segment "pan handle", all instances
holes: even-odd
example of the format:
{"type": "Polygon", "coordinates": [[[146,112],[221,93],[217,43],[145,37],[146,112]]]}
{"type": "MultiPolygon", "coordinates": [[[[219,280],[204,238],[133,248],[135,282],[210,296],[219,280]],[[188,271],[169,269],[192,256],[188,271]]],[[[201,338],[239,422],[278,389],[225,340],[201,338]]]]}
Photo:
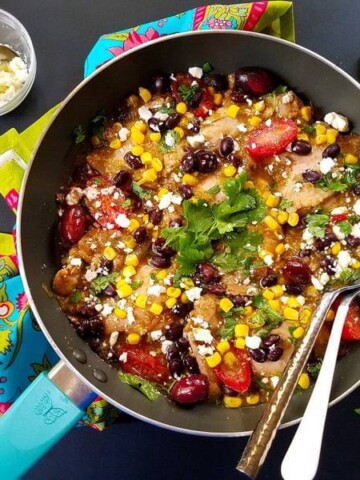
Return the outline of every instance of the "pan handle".
{"type": "Polygon", "coordinates": [[[42,372],[0,419],[0,442],[1,446],[0,463],[0,478],[10,480],[18,479],[63,437],[84,415],[84,408],[92,402],[96,395],[71,372],[63,362],[59,362],[50,372],[42,372]]]}

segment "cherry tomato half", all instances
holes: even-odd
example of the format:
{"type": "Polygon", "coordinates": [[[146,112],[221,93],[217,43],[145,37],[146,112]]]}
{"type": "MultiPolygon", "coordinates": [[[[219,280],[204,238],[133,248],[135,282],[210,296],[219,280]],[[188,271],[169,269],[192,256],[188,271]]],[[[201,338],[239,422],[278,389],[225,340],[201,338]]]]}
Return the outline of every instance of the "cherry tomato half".
{"type": "Polygon", "coordinates": [[[360,340],[360,307],[359,303],[355,301],[350,306],[346,318],[342,334],[342,340],[360,340]]]}
{"type": "Polygon", "coordinates": [[[214,370],[215,373],[219,381],[226,386],[240,393],[245,393],[249,388],[251,384],[251,365],[246,350],[242,350],[233,348],[225,354],[223,360],[214,370]]]}
{"type": "Polygon", "coordinates": [[[129,344],[122,345],[119,351],[119,357],[126,352],[126,361],[121,361],[121,367],[124,372],[129,373],[150,381],[161,383],[167,382],[169,379],[169,374],[167,369],[159,357],[155,357],[150,354],[150,350],[148,346],[142,343],[135,345],[127,345],[129,344]]]}

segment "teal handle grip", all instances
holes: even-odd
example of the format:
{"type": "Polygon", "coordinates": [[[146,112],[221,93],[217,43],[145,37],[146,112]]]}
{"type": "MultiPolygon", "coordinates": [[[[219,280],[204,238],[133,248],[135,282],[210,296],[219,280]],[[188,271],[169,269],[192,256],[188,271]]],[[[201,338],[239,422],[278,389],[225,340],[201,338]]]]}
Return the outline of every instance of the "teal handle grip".
{"type": "Polygon", "coordinates": [[[84,415],[84,411],[66,395],[48,378],[47,373],[43,372],[35,380],[0,419],[0,479],[13,480],[18,479],[63,437],[77,422],[84,415]]]}

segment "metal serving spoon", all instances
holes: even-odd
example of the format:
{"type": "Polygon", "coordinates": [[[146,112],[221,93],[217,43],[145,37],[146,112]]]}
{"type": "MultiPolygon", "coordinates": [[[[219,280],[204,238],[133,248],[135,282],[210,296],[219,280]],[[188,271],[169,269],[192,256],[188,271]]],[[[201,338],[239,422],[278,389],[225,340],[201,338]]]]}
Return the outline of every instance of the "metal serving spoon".
{"type": "Polygon", "coordinates": [[[360,293],[358,290],[350,293],[343,298],[336,315],[332,328],[331,333],[319,375],[308,403],[302,420],[282,462],[281,471],[284,480],[312,480],[317,472],[324,428],[328,407],[329,399],[339,346],[345,320],[351,303],[360,293]]]}
{"type": "Polygon", "coordinates": [[[264,407],[262,415],[246,446],[241,458],[236,468],[250,478],[255,479],[261,467],[264,462],[296,386],[300,375],[312,350],[314,343],[331,305],[339,294],[352,291],[360,288],[360,280],[356,283],[327,292],[323,296],[306,333],[279,380],[278,384],[269,401],[264,407]]]}

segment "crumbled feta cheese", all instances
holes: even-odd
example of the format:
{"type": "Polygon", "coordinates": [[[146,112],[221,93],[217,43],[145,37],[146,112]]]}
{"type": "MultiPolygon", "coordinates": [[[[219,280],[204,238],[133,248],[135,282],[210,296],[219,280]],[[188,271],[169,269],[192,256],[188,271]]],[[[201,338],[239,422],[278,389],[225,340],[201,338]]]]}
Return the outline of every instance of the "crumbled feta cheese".
{"type": "Polygon", "coordinates": [[[90,269],[88,269],[85,273],[85,275],[84,276],[87,281],[90,282],[97,277],[98,273],[90,269]]]}
{"type": "Polygon", "coordinates": [[[325,115],[324,120],[327,123],[335,129],[339,131],[340,132],[347,132],[349,129],[349,119],[344,116],[340,114],[334,112],[330,112],[325,115]]]}
{"type": "Polygon", "coordinates": [[[352,261],[351,256],[349,252],[345,250],[341,250],[338,255],[337,258],[337,263],[344,269],[345,269],[350,265],[352,261]]]}
{"type": "Polygon", "coordinates": [[[360,215],[360,200],[357,200],[353,206],[353,211],[354,209],[355,214],[360,215]]]}
{"type": "Polygon", "coordinates": [[[198,351],[200,355],[201,356],[212,355],[213,353],[213,348],[211,346],[199,345],[198,347],[198,351]]]}
{"type": "Polygon", "coordinates": [[[142,105],[139,109],[138,107],[138,114],[140,118],[146,122],[152,117],[152,113],[147,107],[143,106],[142,105]]]}
{"type": "Polygon", "coordinates": [[[70,261],[70,265],[75,266],[81,266],[82,264],[82,259],[80,258],[72,258],[70,261]]]}
{"type": "Polygon", "coordinates": [[[273,259],[272,255],[269,254],[267,255],[263,258],[264,263],[269,266],[271,266],[273,263],[273,259]]]}
{"type": "Polygon", "coordinates": [[[172,202],[173,193],[171,192],[164,194],[160,201],[158,206],[160,210],[163,210],[168,208],[172,202]]]}
{"type": "MultiPolygon", "coordinates": [[[[167,113],[163,112],[156,112],[154,115],[155,118],[158,119],[162,121],[166,121],[169,116],[167,113]]],[[[158,131],[160,131],[159,129],[158,131]]]]}
{"type": "Polygon", "coordinates": [[[298,193],[303,188],[304,184],[299,182],[296,182],[293,186],[292,190],[298,193]]]}
{"type": "Polygon", "coordinates": [[[204,135],[200,134],[195,134],[197,135],[189,136],[187,137],[187,141],[189,145],[193,148],[196,148],[200,146],[205,142],[205,138],[204,135]]]}
{"type": "Polygon", "coordinates": [[[125,142],[128,138],[130,134],[130,130],[124,127],[123,127],[119,130],[118,134],[119,138],[122,142],[125,142]]]}
{"type": "Polygon", "coordinates": [[[213,337],[210,331],[210,330],[202,328],[194,328],[193,331],[195,340],[201,342],[211,344],[213,337]]]}
{"type": "Polygon", "coordinates": [[[103,305],[101,304],[96,304],[95,307],[94,307],[97,312],[101,312],[102,308],[103,310],[103,305]]]}
{"type": "Polygon", "coordinates": [[[314,276],[312,276],[311,279],[311,281],[313,285],[317,290],[322,291],[324,288],[323,284],[314,276]]]}
{"type": "Polygon", "coordinates": [[[115,223],[122,228],[126,228],[130,225],[130,221],[126,215],[121,213],[121,214],[118,215],[115,220],[115,223]]]}
{"type": "Polygon", "coordinates": [[[185,290],[186,297],[187,297],[189,301],[194,302],[194,301],[199,299],[201,295],[202,289],[203,288],[198,287],[194,287],[190,289],[186,291],[185,290]]]}
{"type": "Polygon", "coordinates": [[[160,339],[162,335],[162,331],[160,330],[155,330],[151,332],[150,331],[150,336],[153,341],[156,341],[160,339]]]}
{"type": "Polygon", "coordinates": [[[321,272],[320,278],[319,280],[321,284],[325,286],[329,281],[330,279],[329,275],[325,272],[323,272],[322,274],[321,272]]]}
{"type": "Polygon", "coordinates": [[[264,122],[267,127],[270,127],[272,123],[272,119],[270,118],[268,119],[264,122]]]}
{"type": "Polygon", "coordinates": [[[259,348],[261,344],[261,337],[254,335],[252,336],[246,336],[245,339],[245,343],[248,348],[255,349],[259,348]]]}
{"type": "Polygon", "coordinates": [[[338,207],[333,209],[331,212],[332,215],[336,215],[346,213],[347,211],[347,207],[345,206],[341,206],[343,207],[338,207]]]}
{"type": "Polygon", "coordinates": [[[247,98],[245,99],[247,104],[249,105],[247,106],[252,106],[253,103],[251,99],[249,98],[247,98]]]}
{"type": "Polygon", "coordinates": [[[166,291],[165,287],[161,286],[162,285],[155,284],[148,288],[147,293],[148,295],[159,296],[166,291]]]}
{"type": "Polygon", "coordinates": [[[174,148],[176,144],[176,142],[175,138],[172,134],[171,131],[167,131],[164,138],[164,143],[170,148],[174,148]]]}
{"type": "Polygon", "coordinates": [[[73,187],[66,196],[66,203],[69,205],[73,205],[78,204],[83,195],[83,190],[77,187],[73,187]]]}
{"type": "Polygon", "coordinates": [[[247,131],[247,129],[243,123],[240,123],[237,125],[237,129],[242,133],[246,133],[247,131]]]}
{"type": "Polygon", "coordinates": [[[133,324],[135,322],[135,318],[133,312],[133,307],[128,307],[126,308],[127,316],[127,323],[129,324],[133,324]]]}
{"type": "Polygon", "coordinates": [[[3,67],[0,71],[0,106],[5,105],[13,99],[22,88],[28,76],[28,70],[26,64],[19,56],[16,56],[9,61],[6,60],[2,61],[3,67]]]}
{"type": "Polygon", "coordinates": [[[191,67],[188,69],[188,73],[195,78],[201,79],[203,75],[203,71],[202,68],[198,67],[191,67]]]}
{"type": "Polygon", "coordinates": [[[284,104],[287,104],[292,102],[294,98],[293,92],[290,91],[288,92],[282,96],[281,102],[284,104]]]}
{"type": "Polygon", "coordinates": [[[276,388],[277,384],[278,386],[279,381],[279,377],[275,376],[274,376],[270,378],[270,382],[271,382],[273,388],[276,388]]]}
{"type": "Polygon", "coordinates": [[[305,300],[306,301],[304,296],[300,295],[296,297],[297,300],[300,305],[303,306],[305,304],[305,300]]]}
{"type": "Polygon", "coordinates": [[[358,224],[353,225],[351,235],[355,237],[356,238],[360,238],[360,223],[356,223],[358,224]]]}
{"type": "Polygon", "coordinates": [[[128,352],[123,352],[119,357],[119,361],[123,363],[126,363],[127,361],[128,352]]]}
{"type": "Polygon", "coordinates": [[[179,195],[173,194],[172,197],[171,202],[176,205],[181,205],[181,204],[183,200],[183,198],[179,195]]]}
{"type": "Polygon", "coordinates": [[[91,201],[91,200],[95,200],[98,196],[99,195],[99,191],[94,187],[88,186],[84,191],[84,193],[87,199],[91,201]]]}
{"type": "Polygon", "coordinates": [[[161,345],[161,350],[163,354],[166,354],[167,352],[168,347],[173,344],[173,342],[169,340],[164,340],[161,345]]]}
{"type": "Polygon", "coordinates": [[[337,238],[337,239],[341,240],[345,239],[345,235],[341,230],[339,226],[340,225],[334,225],[333,228],[333,232],[337,238]]]}
{"type": "Polygon", "coordinates": [[[335,160],[333,158],[327,157],[326,158],[322,158],[320,162],[320,169],[321,173],[325,174],[329,173],[336,164],[335,160]]]}
{"type": "Polygon", "coordinates": [[[104,304],[102,311],[102,315],[105,316],[107,316],[111,314],[114,308],[113,306],[112,308],[112,306],[108,304],[104,304]]]}
{"type": "Polygon", "coordinates": [[[118,339],[119,335],[119,332],[117,331],[113,331],[115,332],[112,332],[109,339],[109,343],[110,347],[113,347],[116,343],[118,339]]]}

